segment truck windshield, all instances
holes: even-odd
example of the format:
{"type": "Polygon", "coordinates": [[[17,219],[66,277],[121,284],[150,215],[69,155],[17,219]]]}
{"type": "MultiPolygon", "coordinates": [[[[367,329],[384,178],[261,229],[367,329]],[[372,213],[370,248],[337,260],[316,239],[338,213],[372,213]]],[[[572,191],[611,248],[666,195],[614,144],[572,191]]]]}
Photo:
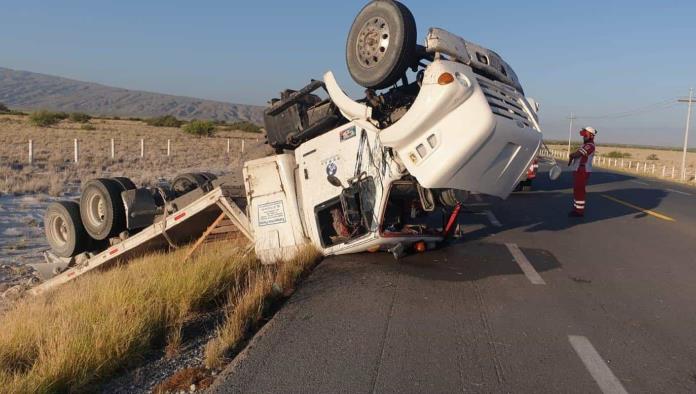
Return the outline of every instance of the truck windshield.
{"type": "Polygon", "coordinates": [[[385,236],[439,235],[443,226],[444,215],[441,210],[436,209],[429,212],[424,209],[416,182],[404,181],[394,183],[390,189],[386,208],[380,226],[380,233],[385,236]]]}

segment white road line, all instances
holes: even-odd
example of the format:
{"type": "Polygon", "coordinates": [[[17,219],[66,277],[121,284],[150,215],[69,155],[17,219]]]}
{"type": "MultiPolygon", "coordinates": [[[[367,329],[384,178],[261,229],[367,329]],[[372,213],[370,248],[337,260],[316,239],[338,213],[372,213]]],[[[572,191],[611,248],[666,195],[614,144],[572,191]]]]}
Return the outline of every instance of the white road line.
{"type": "Polygon", "coordinates": [[[502,225],[495,216],[492,211],[488,210],[486,210],[485,213],[488,219],[494,227],[502,227],[502,225]]]}
{"type": "Polygon", "coordinates": [[[670,192],[672,192],[688,196],[692,196],[692,194],[690,193],[685,192],[674,189],[667,188],[666,190],[670,192]]]}
{"type": "Polygon", "coordinates": [[[650,186],[649,184],[644,182],[633,180],[630,181],[630,182],[646,186],[650,186]]]}
{"type": "Polygon", "coordinates": [[[506,243],[507,248],[523,272],[533,285],[545,285],[546,283],[537,272],[517,245],[512,243],[506,243]]]}
{"type": "Polygon", "coordinates": [[[587,338],[583,336],[571,336],[569,338],[570,343],[604,394],[627,394],[627,392],[620,382],[606,364],[602,358],[587,338]]]}

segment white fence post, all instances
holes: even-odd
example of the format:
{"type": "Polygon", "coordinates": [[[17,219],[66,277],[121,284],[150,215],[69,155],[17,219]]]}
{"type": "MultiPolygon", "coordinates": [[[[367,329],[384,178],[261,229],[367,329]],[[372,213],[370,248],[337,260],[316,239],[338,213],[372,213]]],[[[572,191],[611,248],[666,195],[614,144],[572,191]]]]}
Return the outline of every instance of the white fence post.
{"type": "Polygon", "coordinates": [[[624,164],[624,160],[622,158],[621,161],[621,166],[619,167],[623,168],[624,164]]]}
{"type": "Polygon", "coordinates": [[[652,172],[653,176],[655,174],[656,166],[654,163],[652,166],[652,172]]]}
{"type": "Polygon", "coordinates": [[[662,177],[665,177],[666,175],[666,166],[663,166],[662,173],[662,177]]]}
{"type": "Polygon", "coordinates": [[[143,158],[144,156],[144,139],[141,139],[140,142],[140,146],[141,150],[140,157],[143,158]]]}
{"type": "Polygon", "coordinates": [[[169,138],[167,141],[167,156],[169,157],[171,153],[171,141],[169,138]]]}
{"type": "Polygon", "coordinates": [[[227,145],[226,152],[229,156],[230,150],[230,138],[227,138],[227,145]]]}
{"type": "Polygon", "coordinates": [[[33,165],[33,140],[30,139],[29,141],[28,154],[28,160],[30,165],[33,165]]]}
{"type": "Polygon", "coordinates": [[[115,140],[112,138],[110,141],[111,160],[115,159],[115,140]]]}
{"type": "Polygon", "coordinates": [[[78,139],[74,139],[74,162],[77,164],[79,161],[79,144],[78,139]]]}
{"type": "Polygon", "coordinates": [[[675,175],[675,168],[673,165],[671,178],[674,179],[675,175]]]}
{"type": "Polygon", "coordinates": [[[242,139],[241,146],[241,153],[244,154],[245,150],[245,141],[246,140],[242,139]]]}

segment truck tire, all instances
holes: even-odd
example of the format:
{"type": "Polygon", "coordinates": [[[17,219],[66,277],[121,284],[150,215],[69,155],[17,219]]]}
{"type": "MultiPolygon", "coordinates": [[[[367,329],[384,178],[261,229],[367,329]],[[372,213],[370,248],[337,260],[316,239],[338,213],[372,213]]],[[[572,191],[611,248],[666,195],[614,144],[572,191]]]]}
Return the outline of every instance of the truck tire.
{"type": "Polygon", "coordinates": [[[204,176],[199,173],[186,173],[176,177],[172,183],[172,189],[176,197],[179,197],[204,185],[209,181],[204,176]]]}
{"type": "Polygon", "coordinates": [[[137,188],[133,181],[132,180],[126,177],[113,177],[115,178],[110,178],[115,181],[122,187],[122,191],[130,190],[134,190],[137,188]]]}
{"type": "Polygon", "coordinates": [[[383,89],[393,85],[404,75],[406,71],[415,61],[416,43],[417,36],[415,19],[409,9],[398,1],[392,0],[374,0],[365,6],[356,17],[350,30],[346,47],[346,60],[349,71],[353,79],[363,87],[374,89],[383,89]]]}
{"type": "Polygon", "coordinates": [[[468,192],[460,190],[454,189],[439,189],[437,192],[438,196],[438,200],[442,206],[449,208],[453,208],[459,203],[464,203],[468,198],[468,192]]]}
{"type": "Polygon", "coordinates": [[[90,239],[83,225],[81,220],[79,204],[72,201],[58,201],[52,203],[47,207],[44,218],[45,234],[49,245],[56,256],[65,258],[72,257],[85,251],[90,243],[90,239]]]}
{"type": "Polygon", "coordinates": [[[122,186],[116,180],[101,178],[88,181],[80,199],[80,215],[85,229],[90,236],[96,240],[103,240],[117,235],[125,229],[125,209],[121,196],[122,186]]]}

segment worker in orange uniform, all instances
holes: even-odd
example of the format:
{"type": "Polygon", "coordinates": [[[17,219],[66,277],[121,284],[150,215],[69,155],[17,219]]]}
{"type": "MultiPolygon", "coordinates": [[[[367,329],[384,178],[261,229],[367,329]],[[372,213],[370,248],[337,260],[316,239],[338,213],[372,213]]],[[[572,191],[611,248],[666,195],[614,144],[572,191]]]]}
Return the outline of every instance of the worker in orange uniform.
{"type": "Polygon", "coordinates": [[[586,185],[592,171],[592,166],[595,150],[595,145],[594,140],[598,130],[591,127],[586,127],[579,132],[583,139],[583,145],[576,151],[569,156],[569,165],[573,171],[574,185],[574,209],[569,213],[568,217],[584,217],[584,213],[586,205],[586,185]]]}

